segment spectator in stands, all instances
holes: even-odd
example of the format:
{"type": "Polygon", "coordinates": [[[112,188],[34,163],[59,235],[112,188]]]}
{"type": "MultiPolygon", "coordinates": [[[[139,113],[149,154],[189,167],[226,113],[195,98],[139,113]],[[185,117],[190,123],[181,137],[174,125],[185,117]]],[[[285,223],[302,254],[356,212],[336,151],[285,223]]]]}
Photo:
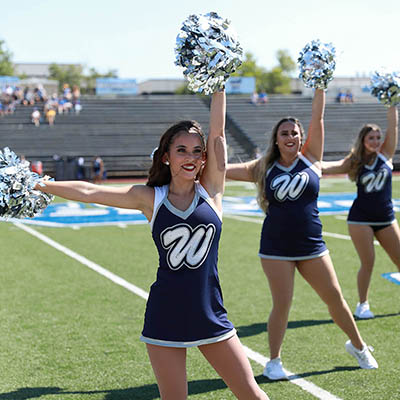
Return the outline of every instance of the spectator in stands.
{"type": "Polygon", "coordinates": [[[85,162],[84,157],[79,157],[77,161],[77,178],[78,180],[82,180],[85,179],[86,175],[85,166],[85,162]]]}
{"type": "Polygon", "coordinates": [[[345,102],[348,103],[353,103],[354,101],[354,97],[351,91],[352,90],[347,90],[346,93],[345,98],[345,102]]]}
{"type": "Polygon", "coordinates": [[[77,100],[74,105],[75,114],[78,115],[79,115],[82,109],[82,105],[81,105],[79,100],[77,100]]]}
{"type": "Polygon", "coordinates": [[[46,118],[47,121],[50,126],[53,126],[55,121],[56,116],[56,112],[55,109],[51,108],[49,108],[46,112],[45,114],[46,118]]]}
{"type": "Polygon", "coordinates": [[[346,95],[345,92],[342,91],[342,89],[340,89],[338,95],[337,93],[336,101],[339,103],[345,103],[346,99],[346,95]]]}
{"type": "Polygon", "coordinates": [[[32,91],[29,87],[25,87],[24,92],[23,101],[22,99],[22,104],[26,106],[30,105],[34,105],[34,96],[32,91]]]}
{"type": "Polygon", "coordinates": [[[261,158],[262,156],[262,152],[259,146],[256,146],[255,150],[254,148],[254,158],[257,159],[261,158]]]}
{"type": "Polygon", "coordinates": [[[72,91],[72,103],[74,104],[78,101],[80,100],[80,90],[79,86],[75,85],[74,84],[72,91]]]}
{"type": "Polygon", "coordinates": [[[332,318],[350,339],[346,344],[346,350],[356,358],[361,368],[373,369],[378,366],[369,349],[363,341],[358,330],[351,312],[344,298],[327,248],[322,238],[322,227],[318,214],[317,203],[324,137],[324,123],[325,93],[321,88],[314,91],[311,120],[306,141],[303,145],[304,131],[299,121],[292,116],[280,120],[274,127],[267,152],[260,158],[244,163],[227,165],[227,178],[236,180],[256,182],[258,190],[258,200],[261,207],[266,213],[261,235],[259,255],[261,259],[261,264],[269,283],[273,304],[268,323],[270,359],[267,363],[263,374],[272,380],[288,379],[280,358],[283,340],[288,322],[288,317],[293,295],[295,269],[299,272],[327,305],[332,318]]]}
{"type": "Polygon", "coordinates": [[[265,104],[269,101],[267,93],[265,91],[261,91],[258,97],[258,103],[261,104],[265,104]]]}
{"type": "Polygon", "coordinates": [[[258,103],[258,94],[255,90],[252,95],[250,100],[253,105],[257,105],[258,103]]]}
{"type": "Polygon", "coordinates": [[[34,101],[37,102],[45,102],[47,99],[47,95],[46,91],[42,85],[40,83],[34,90],[34,101]]]}
{"type": "Polygon", "coordinates": [[[24,93],[21,87],[17,86],[18,87],[15,87],[13,95],[15,100],[16,100],[17,104],[21,104],[23,100],[24,96],[24,93]]]}
{"type": "Polygon", "coordinates": [[[58,110],[58,101],[57,94],[55,93],[53,93],[51,97],[46,101],[44,105],[43,110],[45,113],[50,109],[58,110]]]}
{"type": "Polygon", "coordinates": [[[369,287],[375,259],[374,238],[377,239],[390,258],[400,271],[400,229],[394,213],[392,199],[392,161],[398,142],[398,111],[396,106],[391,106],[387,112],[387,130],[383,142],[381,130],[376,124],[366,124],[360,131],[354,146],[346,157],[339,161],[323,162],[323,173],[330,174],[348,174],[349,178],[357,183],[357,196],[352,205],[347,218],[349,232],[361,263],[357,278],[359,301],[356,308],[355,316],[362,319],[374,318],[374,314],[370,309],[368,298],[369,287]]]}
{"type": "Polygon", "coordinates": [[[96,156],[93,161],[92,165],[93,173],[93,183],[98,184],[100,184],[106,177],[106,171],[104,165],[104,163],[100,156],[96,156]]]}
{"type": "Polygon", "coordinates": [[[39,127],[40,126],[40,122],[41,114],[37,107],[35,107],[31,115],[31,120],[33,124],[37,127],[39,127]]]}
{"type": "Polygon", "coordinates": [[[224,188],[226,154],[224,133],[225,119],[225,93],[214,93],[211,100],[210,129],[207,142],[199,124],[194,121],[182,121],[170,127],[161,137],[158,148],[154,155],[147,184],[128,187],[115,187],[81,182],[43,181],[45,186],[36,185],[36,189],[72,200],[140,210],[151,222],[152,236],[159,253],[160,263],[157,273],[157,281],[151,288],[146,308],[145,321],[141,339],[146,345],[162,399],[187,399],[187,384],[186,361],[187,348],[196,346],[220,375],[237,398],[243,400],[267,400],[268,396],[259,388],[254,378],[249,362],[232,324],[228,319],[223,303],[217,268],[218,249],[222,220],[222,196],[224,188]],[[176,249],[184,243],[185,249],[182,253],[176,249]]]}
{"type": "Polygon", "coordinates": [[[35,161],[31,163],[31,171],[36,173],[42,176],[43,174],[43,165],[41,161],[35,161]]]}
{"type": "Polygon", "coordinates": [[[63,88],[63,98],[69,102],[73,101],[72,100],[72,93],[70,87],[68,83],[64,83],[63,88]]]}

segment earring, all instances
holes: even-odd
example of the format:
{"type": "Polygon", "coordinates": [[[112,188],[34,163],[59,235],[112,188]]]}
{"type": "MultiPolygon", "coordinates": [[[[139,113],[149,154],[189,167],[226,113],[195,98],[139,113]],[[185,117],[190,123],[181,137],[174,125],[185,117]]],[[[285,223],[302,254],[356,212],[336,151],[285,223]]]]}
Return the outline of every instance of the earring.
{"type": "Polygon", "coordinates": [[[169,165],[169,161],[168,160],[163,163],[168,166],[169,165]]]}

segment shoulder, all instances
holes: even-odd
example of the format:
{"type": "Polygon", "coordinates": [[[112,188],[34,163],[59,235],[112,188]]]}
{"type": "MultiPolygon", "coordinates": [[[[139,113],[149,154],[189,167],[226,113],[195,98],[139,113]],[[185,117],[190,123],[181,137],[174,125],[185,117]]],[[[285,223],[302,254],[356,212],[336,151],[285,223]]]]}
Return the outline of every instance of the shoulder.
{"type": "Polygon", "coordinates": [[[321,161],[319,161],[313,158],[311,160],[303,154],[299,153],[298,157],[299,159],[299,161],[303,162],[304,165],[309,168],[319,177],[323,176],[322,175],[322,166],[321,161]]]}

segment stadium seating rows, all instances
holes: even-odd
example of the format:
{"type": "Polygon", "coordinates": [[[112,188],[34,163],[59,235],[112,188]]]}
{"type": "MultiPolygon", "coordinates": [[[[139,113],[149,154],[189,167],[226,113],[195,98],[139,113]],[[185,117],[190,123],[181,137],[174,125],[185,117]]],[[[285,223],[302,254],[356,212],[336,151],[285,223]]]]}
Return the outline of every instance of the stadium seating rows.
{"type": "MultiPolygon", "coordinates": [[[[0,148],[7,146],[18,154],[24,154],[29,161],[42,160],[45,173],[54,174],[56,167],[54,155],[70,160],[79,157],[84,157],[88,169],[94,156],[99,155],[103,158],[109,176],[144,176],[151,164],[150,154],[157,145],[160,135],[172,124],[182,119],[197,119],[207,133],[209,113],[207,101],[203,97],[187,95],[150,95],[131,98],[83,98],[81,102],[83,107],[81,114],[58,115],[54,127],[43,123],[38,129],[30,121],[31,108],[18,106],[15,114],[0,118],[0,148]]],[[[254,106],[250,103],[248,96],[228,96],[227,105],[227,135],[229,160],[233,162],[250,159],[253,155],[255,147],[264,148],[274,124],[282,117],[293,114],[307,127],[310,117],[311,99],[297,96],[271,96],[267,105],[254,106]]],[[[361,125],[366,122],[378,123],[384,130],[386,126],[385,108],[372,100],[371,103],[337,104],[328,104],[326,108],[325,126],[326,130],[325,153],[326,159],[336,159],[347,152],[361,125]]],[[[394,162],[399,163],[400,155],[398,150],[394,162]]]]}

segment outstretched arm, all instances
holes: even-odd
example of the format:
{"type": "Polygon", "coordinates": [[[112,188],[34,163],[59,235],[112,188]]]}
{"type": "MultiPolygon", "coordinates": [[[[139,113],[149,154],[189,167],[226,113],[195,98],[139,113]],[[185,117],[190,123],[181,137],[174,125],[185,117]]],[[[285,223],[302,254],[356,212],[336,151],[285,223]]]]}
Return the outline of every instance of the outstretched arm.
{"type": "Polygon", "coordinates": [[[206,189],[212,198],[213,197],[219,194],[223,194],[224,188],[227,157],[225,135],[226,96],[224,91],[213,93],[211,102],[209,132],[207,143],[207,159],[206,164],[201,176],[201,183],[206,189]]]}
{"type": "Polygon", "coordinates": [[[42,179],[42,183],[46,186],[36,185],[35,189],[43,192],[52,194],[66,199],[88,203],[95,203],[115,207],[141,210],[148,220],[150,220],[153,212],[154,194],[154,189],[144,185],[139,185],[120,187],[116,187],[101,185],[97,185],[82,181],[51,181],[42,179]]]}
{"type": "Polygon", "coordinates": [[[383,143],[381,148],[381,152],[385,155],[386,158],[391,159],[396,151],[398,140],[398,111],[397,106],[391,106],[387,111],[387,129],[385,139],[383,143]]]}
{"type": "Polygon", "coordinates": [[[234,180],[252,182],[256,182],[255,171],[256,166],[259,160],[257,159],[246,162],[242,163],[228,164],[227,167],[226,178],[234,180]]]}
{"type": "Polygon", "coordinates": [[[314,97],[312,104],[312,113],[306,142],[302,149],[302,154],[312,162],[321,161],[322,159],[324,143],[324,121],[325,97],[325,93],[323,89],[315,89],[314,97]]]}
{"type": "Polygon", "coordinates": [[[322,173],[325,174],[344,174],[349,172],[350,166],[350,156],[346,156],[346,157],[340,160],[336,161],[323,161],[321,162],[322,168],[322,173]]]}

